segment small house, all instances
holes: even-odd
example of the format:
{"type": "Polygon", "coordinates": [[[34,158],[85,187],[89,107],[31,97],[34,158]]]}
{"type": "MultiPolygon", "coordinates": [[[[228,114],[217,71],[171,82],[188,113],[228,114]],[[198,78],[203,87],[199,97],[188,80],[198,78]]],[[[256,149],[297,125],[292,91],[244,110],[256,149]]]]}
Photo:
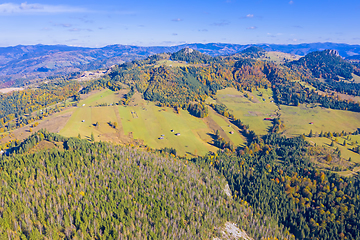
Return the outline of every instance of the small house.
{"type": "Polygon", "coordinates": [[[234,134],[233,130],[232,132],[231,130],[230,134],[234,134]]]}
{"type": "Polygon", "coordinates": [[[162,134],[161,137],[162,135],[162,137],[166,135],[162,134]]]}
{"type": "Polygon", "coordinates": [[[85,104],[81,105],[84,106],[85,106],[85,104]]]}
{"type": "Polygon", "coordinates": [[[82,122],[85,122],[85,120],[82,120],[82,122]]]}
{"type": "Polygon", "coordinates": [[[308,123],[311,125],[314,123],[312,122],[308,123]]]}
{"type": "Polygon", "coordinates": [[[180,136],[180,133],[177,133],[174,135],[179,136],[180,136]]]}
{"type": "Polygon", "coordinates": [[[159,141],[160,140],[164,139],[164,137],[159,137],[159,141]]]}

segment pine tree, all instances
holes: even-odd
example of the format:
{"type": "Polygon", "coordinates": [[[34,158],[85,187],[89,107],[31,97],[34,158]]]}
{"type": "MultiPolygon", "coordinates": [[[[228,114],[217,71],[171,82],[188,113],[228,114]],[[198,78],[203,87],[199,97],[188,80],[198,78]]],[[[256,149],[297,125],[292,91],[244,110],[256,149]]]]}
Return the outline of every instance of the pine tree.
{"type": "Polygon", "coordinates": [[[91,133],[91,141],[94,142],[95,140],[94,135],[95,134],[91,133]]]}
{"type": "Polygon", "coordinates": [[[309,133],[308,137],[312,137],[313,136],[312,129],[311,129],[309,133]]]}

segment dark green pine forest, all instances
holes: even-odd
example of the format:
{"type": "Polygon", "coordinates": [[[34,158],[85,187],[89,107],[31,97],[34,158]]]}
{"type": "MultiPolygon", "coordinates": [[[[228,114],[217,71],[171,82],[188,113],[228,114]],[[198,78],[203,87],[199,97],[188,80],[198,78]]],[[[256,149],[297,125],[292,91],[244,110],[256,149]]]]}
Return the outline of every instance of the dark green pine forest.
{"type": "Polygon", "coordinates": [[[143,151],[130,147],[114,145],[102,142],[91,142],[77,138],[67,138],[44,131],[39,131],[28,138],[17,147],[10,156],[2,156],[0,166],[1,191],[0,204],[0,239],[206,239],[210,239],[215,236],[221,236],[220,230],[226,221],[234,222],[254,238],[275,237],[283,239],[292,239],[291,235],[285,229],[277,227],[277,222],[265,216],[256,214],[246,202],[226,195],[225,190],[226,182],[222,175],[212,167],[197,165],[190,161],[176,158],[170,155],[143,151]],[[44,141],[52,143],[57,147],[28,154],[28,150],[44,141]]]}

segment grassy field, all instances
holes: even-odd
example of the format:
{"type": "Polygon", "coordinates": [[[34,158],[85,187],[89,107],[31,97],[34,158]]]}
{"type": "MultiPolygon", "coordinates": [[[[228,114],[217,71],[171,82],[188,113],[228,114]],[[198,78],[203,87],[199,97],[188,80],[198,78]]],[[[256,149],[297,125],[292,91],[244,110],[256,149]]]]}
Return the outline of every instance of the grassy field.
{"type": "Polygon", "coordinates": [[[282,120],[285,125],[284,134],[288,136],[293,136],[301,134],[308,134],[311,130],[315,133],[326,132],[330,131],[333,132],[339,132],[343,131],[352,132],[356,130],[360,125],[360,113],[358,113],[347,111],[328,109],[322,108],[317,106],[313,108],[303,105],[297,106],[299,107],[281,105],[280,110],[282,120]]]}
{"type": "Polygon", "coordinates": [[[360,76],[358,76],[354,74],[352,74],[353,79],[355,83],[360,83],[360,76]]]}
{"type": "MultiPolygon", "coordinates": [[[[348,164],[360,163],[360,154],[355,153],[351,149],[355,147],[356,145],[360,145],[355,143],[356,141],[360,142],[360,135],[351,135],[349,136],[332,138],[318,137],[306,138],[307,141],[318,146],[324,146],[325,148],[334,150],[338,148],[341,152],[341,156],[343,163],[343,164],[340,163],[340,167],[342,165],[348,164]],[[344,141],[346,141],[347,145],[348,146],[343,145],[344,141]],[[334,141],[334,146],[331,146],[332,141],[334,141]],[[351,162],[349,163],[348,162],[349,158],[351,158],[351,162]]],[[[352,171],[350,170],[336,172],[344,176],[349,176],[355,173],[356,172],[360,171],[360,167],[355,167],[352,171]]],[[[331,166],[333,164],[331,163],[329,164],[324,164],[324,168],[327,165],[331,166]]]]}
{"type": "Polygon", "coordinates": [[[268,117],[272,117],[276,116],[277,106],[272,101],[272,89],[263,89],[259,91],[247,92],[242,93],[233,88],[228,88],[218,91],[216,97],[216,101],[219,103],[225,104],[230,111],[234,114],[234,116],[250,126],[250,129],[255,131],[255,133],[262,135],[267,133],[267,128],[273,124],[269,121],[264,121],[264,118],[268,117]],[[248,97],[245,96],[247,93],[248,97]]]}
{"type": "MultiPolygon", "coordinates": [[[[119,97],[117,93],[109,90],[104,90],[94,94],[79,102],[78,106],[73,113],[60,133],[65,136],[78,136],[79,133],[82,138],[90,138],[92,132],[94,134],[95,140],[110,141],[121,143],[129,142],[132,138],[140,140],[144,144],[153,148],[157,148],[171,147],[176,148],[179,155],[201,155],[205,154],[209,151],[217,151],[217,148],[209,144],[212,139],[213,130],[208,126],[204,120],[191,116],[186,110],[177,115],[173,109],[156,107],[154,103],[141,99],[139,94],[135,94],[129,106],[124,106],[118,105],[99,107],[93,107],[97,104],[106,102],[111,103],[119,97]],[[116,130],[108,122],[117,122],[118,126],[116,130]],[[180,133],[180,136],[176,136],[175,133],[180,133]],[[163,136],[163,140],[159,138],[163,136]],[[98,122],[97,126],[94,125],[98,122]]],[[[243,140],[240,134],[234,131],[234,134],[228,133],[233,144],[242,144],[243,140]]],[[[228,123],[220,116],[215,115],[216,121],[223,125],[217,127],[224,127],[228,123]]]]}
{"type": "Polygon", "coordinates": [[[280,52],[274,51],[270,51],[265,53],[266,58],[261,58],[261,60],[265,60],[273,62],[278,64],[283,63],[286,61],[290,61],[297,60],[301,57],[300,56],[292,54],[280,52]]]}
{"type": "Polygon", "coordinates": [[[105,89],[107,90],[98,91],[94,94],[87,98],[79,102],[79,106],[82,106],[84,103],[86,107],[91,106],[95,106],[99,104],[105,103],[110,104],[114,103],[119,102],[125,93],[129,91],[127,90],[122,90],[115,92],[111,91],[113,90],[105,89]]]}
{"type": "Polygon", "coordinates": [[[145,144],[153,148],[157,148],[172,147],[176,149],[180,155],[191,154],[195,154],[202,155],[206,153],[210,150],[215,151],[216,148],[207,143],[212,138],[205,133],[211,133],[211,131],[202,119],[196,118],[190,115],[187,111],[183,111],[179,114],[176,114],[171,108],[160,108],[154,105],[155,104],[147,101],[145,106],[118,106],[122,124],[125,134],[132,133],[132,136],[136,139],[143,139],[145,144]],[[175,133],[180,133],[180,136],[176,136],[175,133]],[[163,137],[163,139],[158,138],[163,137]]]}
{"type": "Polygon", "coordinates": [[[161,61],[157,61],[155,67],[163,66],[164,65],[174,67],[193,66],[203,66],[207,64],[190,64],[186,62],[180,61],[164,60],[159,60],[161,61]]]}
{"type": "Polygon", "coordinates": [[[178,67],[187,66],[188,64],[184,62],[177,61],[165,60],[159,60],[161,61],[157,61],[156,66],[160,66],[164,65],[169,66],[178,67]]]}
{"type": "Polygon", "coordinates": [[[223,117],[218,114],[214,111],[209,111],[209,117],[215,121],[218,126],[223,130],[227,137],[234,146],[244,146],[246,142],[243,136],[239,133],[238,128],[223,117]]]}

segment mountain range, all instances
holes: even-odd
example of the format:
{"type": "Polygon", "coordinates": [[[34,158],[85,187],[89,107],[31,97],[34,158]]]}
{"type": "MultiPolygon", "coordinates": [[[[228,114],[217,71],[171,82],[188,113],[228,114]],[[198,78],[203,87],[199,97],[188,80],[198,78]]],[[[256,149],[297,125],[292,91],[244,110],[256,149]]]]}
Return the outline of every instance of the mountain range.
{"type": "Polygon", "coordinates": [[[174,46],[152,46],[148,47],[124,45],[111,45],[100,48],[77,47],[62,45],[31,45],[27,46],[21,45],[10,47],[4,47],[0,48],[0,87],[9,86],[21,86],[24,80],[28,80],[89,70],[107,68],[113,65],[137,59],[142,59],[154,54],[168,52],[172,53],[187,47],[194,49],[211,56],[235,54],[251,46],[255,46],[260,47],[267,51],[278,51],[303,56],[310,52],[328,49],[332,49],[337,50],[342,57],[352,59],[357,59],[360,54],[360,45],[353,45],[334,43],[314,43],[289,45],[267,44],[246,45],[219,43],[212,43],[204,44],[194,43],[174,46]]]}

